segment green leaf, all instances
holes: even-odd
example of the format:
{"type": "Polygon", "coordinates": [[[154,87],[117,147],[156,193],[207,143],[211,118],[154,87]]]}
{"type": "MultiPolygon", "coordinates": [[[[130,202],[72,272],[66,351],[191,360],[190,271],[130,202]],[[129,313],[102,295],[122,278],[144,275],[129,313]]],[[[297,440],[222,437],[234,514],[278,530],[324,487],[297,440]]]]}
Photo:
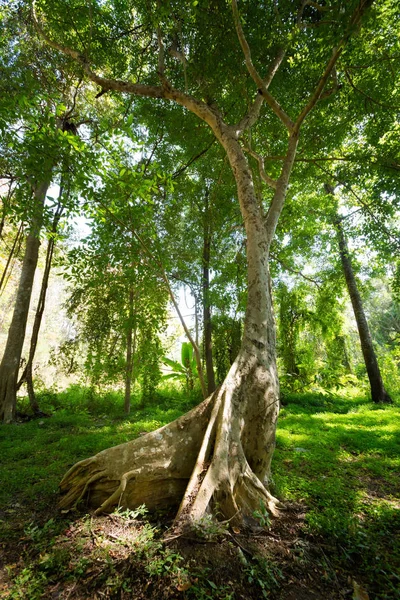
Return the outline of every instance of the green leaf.
{"type": "Polygon", "coordinates": [[[181,359],[182,365],[187,369],[190,365],[191,361],[193,357],[193,349],[190,343],[188,342],[184,342],[182,343],[181,352],[181,359]]]}
{"type": "Polygon", "coordinates": [[[183,372],[183,368],[182,365],[177,362],[167,358],[168,357],[163,357],[162,362],[172,368],[175,372],[181,373],[183,372]]]}

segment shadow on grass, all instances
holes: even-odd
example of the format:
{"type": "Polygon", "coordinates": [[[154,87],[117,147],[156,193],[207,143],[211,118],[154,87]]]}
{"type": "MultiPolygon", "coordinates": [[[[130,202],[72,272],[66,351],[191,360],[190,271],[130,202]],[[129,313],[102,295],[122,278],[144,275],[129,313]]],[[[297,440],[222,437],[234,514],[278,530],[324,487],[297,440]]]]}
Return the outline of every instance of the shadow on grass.
{"type": "Polygon", "coordinates": [[[352,576],[357,571],[377,598],[397,598],[400,585],[400,411],[398,406],[381,406],[370,403],[363,399],[327,398],[307,394],[287,397],[279,421],[277,436],[277,447],[272,468],[277,494],[292,500],[301,501],[307,505],[306,526],[307,533],[321,539],[329,546],[335,561],[352,576]]]}
{"type": "MultiPolygon", "coordinates": [[[[400,510],[400,411],[398,406],[375,406],[363,398],[327,397],[316,394],[297,394],[286,398],[278,424],[277,445],[273,463],[275,493],[283,499],[301,503],[307,507],[303,536],[323,549],[332,566],[332,572],[362,581],[374,598],[384,600],[395,599],[400,585],[400,510]]],[[[127,417],[122,414],[123,399],[121,395],[96,396],[86,390],[76,388],[61,394],[48,394],[41,399],[42,410],[53,412],[53,417],[0,428],[1,463],[0,468],[0,534],[9,548],[8,563],[19,556],[21,577],[33,578],[29,566],[24,576],[24,562],[36,564],[42,554],[47,557],[39,572],[57,581],[57,577],[68,577],[65,561],[70,560],[73,578],[79,577],[79,570],[85,573],[93,567],[79,558],[79,542],[73,557],[63,546],[54,553],[52,548],[61,534],[67,539],[74,527],[86,532],[83,537],[93,539],[90,529],[90,518],[80,515],[64,517],[57,512],[58,482],[71,465],[108,447],[123,443],[169,422],[193,406],[197,400],[172,391],[141,408],[138,399],[133,403],[132,413],[127,417]]],[[[154,541],[154,560],[163,572],[168,568],[169,561],[154,541]]],[[[119,590],[123,584],[111,562],[107,573],[119,590]]],[[[32,598],[39,597],[44,583],[38,580],[38,588],[30,593],[32,598]]],[[[210,586],[210,597],[227,597],[222,588],[220,596],[210,586]]],[[[177,560],[171,558],[176,567],[174,578],[179,582],[180,573],[177,560]]]]}

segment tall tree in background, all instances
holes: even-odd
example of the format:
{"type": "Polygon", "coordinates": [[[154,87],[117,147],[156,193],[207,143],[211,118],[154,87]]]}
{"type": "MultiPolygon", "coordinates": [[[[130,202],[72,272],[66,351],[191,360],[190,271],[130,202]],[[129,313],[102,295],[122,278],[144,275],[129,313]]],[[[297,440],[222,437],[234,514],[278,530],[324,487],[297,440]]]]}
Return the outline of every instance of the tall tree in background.
{"type": "MultiPolygon", "coordinates": [[[[337,232],[338,245],[340,258],[348,291],[351,301],[359,335],[361,348],[370,385],[372,401],[376,403],[391,403],[392,401],[384,386],[378,362],[374,348],[365,312],[353,268],[350,254],[342,223],[340,216],[336,215],[334,224],[337,232]]],[[[333,193],[333,189],[328,187],[328,192],[333,193]]]]}
{"type": "Polygon", "coordinates": [[[28,395],[31,408],[35,415],[40,415],[41,413],[34,389],[33,374],[33,365],[44,311],[46,303],[46,298],[55,247],[59,224],[64,208],[61,202],[61,197],[63,193],[62,184],[61,186],[56,209],[48,236],[45,263],[37,306],[36,308],[31,337],[28,357],[24,368],[17,385],[17,392],[23,383],[27,384],[28,395]]]}
{"type": "MultiPolygon", "coordinates": [[[[249,519],[262,502],[273,513],[278,505],[269,490],[269,476],[279,404],[279,393],[275,353],[275,334],[268,266],[270,249],[285,199],[302,127],[309,115],[318,109],[319,102],[338,90],[337,65],[372,1],[362,0],[344,5],[339,1],[330,8],[328,28],[320,6],[306,3],[293,14],[291,2],[285,2],[281,13],[254,3],[244,6],[249,45],[242,27],[237,5],[233,0],[233,19],[225,2],[177,5],[173,2],[164,3],[157,9],[140,2],[113,8],[114,23],[103,20],[108,3],[80,8],[76,31],[60,30],[58,12],[66,10],[62,3],[52,6],[51,13],[44,4],[45,17],[35,17],[35,27],[47,43],[76,62],[88,78],[106,93],[111,90],[139,97],[168,100],[183,107],[207,124],[225,151],[235,179],[240,207],[245,228],[248,276],[247,303],[242,343],[237,357],[220,389],[192,412],[163,428],[140,439],[105,451],[74,466],[64,477],[62,507],[71,507],[84,496],[102,512],[118,504],[129,506],[145,503],[152,507],[181,502],[177,518],[196,519],[203,515],[211,503],[216,503],[224,516],[239,521],[249,519]],[[260,119],[264,141],[285,149],[283,163],[274,178],[264,174],[273,191],[271,201],[266,212],[255,192],[251,170],[240,141],[260,119]],[[131,31],[140,21],[142,34],[133,39],[119,35],[120,45],[111,52],[107,42],[118,34],[131,31]],[[267,59],[271,67],[261,76],[254,63],[265,64],[267,59]],[[242,67],[238,38],[253,87],[242,67]],[[207,61],[210,56],[221,58],[220,64],[207,61]],[[243,111],[243,99],[248,97],[248,110],[243,111]],[[152,54],[142,51],[147,42],[152,54]],[[154,44],[158,52],[154,62],[154,44]],[[265,31],[271,34],[266,42],[265,31]],[[178,51],[170,52],[178,44],[178,51]]],[[[374,15],[379,26],[383,17],[379,5],[374,15]]],[[[366,43],[365,36],[358,36],[353,45],[366,43]]]]}

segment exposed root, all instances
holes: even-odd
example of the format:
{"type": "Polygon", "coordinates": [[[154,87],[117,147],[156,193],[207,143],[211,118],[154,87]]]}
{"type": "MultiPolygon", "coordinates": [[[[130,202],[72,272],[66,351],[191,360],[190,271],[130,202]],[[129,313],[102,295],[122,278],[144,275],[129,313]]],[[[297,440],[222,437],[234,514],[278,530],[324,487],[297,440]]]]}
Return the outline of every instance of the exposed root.
{"type": "MultiPolygon", "coordinates": [[[[270,494],[266,484],[273,447],[273,431],[276,422],[278,407],[276,402],[271,402],[272,392],[266,393],[257,386],[251,387],[253,371],[247,355],[233,367],[224,384],[212,396],[190,412],[162,428],[125,444],[108,449],[77,464],[69,470],[60,484],[61,490],[65,494],[60,503],[61,508],[75,507],[83,498],[96,509],[95,513],[108,512],[118,505],[131,509],[145,503],[149,510],[168,508],[177,504],[179,508],[174,524],[175,532],[183,531],[210,510],[235,524],[257,524],[253,514],[263,506],[273,517],[279,515],[280,502],[270,494]],[[254,435],[260,435],[257,440],[250,440],[251,421],[255,422],[254,435]],[[263,405],[265,413],[263,419],[258,416],[263,405]],[[256,401],[256,406],[247,406],[256,401]],[[242,375],[246,367],[247,376],[242,375]]],[[[267,381],[271,375],[266,368],[263,372],[267,381]]],[[[261,381],[258,371],[256,381],[261,381]]]]}
{"type": "Polygon", "coordinates": [[[175,519],[175,524],[185,519],[185,513],[189,512],[189,508],[197,494],[199,488],[203,479],[206,466],[212,447],[214,440],[216,423],[221,404],[222,390],[217,390],[213,408],[201,446],[197,459],[184,495],[175,519]]]}
{"type": "Polygon", "coordinates": [[[103,476],[104,476],[105,472],[104,470],[101,471],[96,473],[86,481],[86,483],[81,493],[77,499],[74,504],[75,509],[77,505],[85,495],[87,491],[89,486],[96,481],[100,480],[103,476]]]}
{"type": "Polygon", "coordinates": [[[120,481],[120,484],[113,494],[97,509],[96,508],[95,514],[98,514],[113,506],[117,503],[120,505],[122,496],[125,491],[127,484],[127,482],[131,479],[137,474],[137,470],[135,469],[123,475],[120,481]]]}
{"type": "Polygon", "coordinates": [[[60,500],[59,505],[60,509],[67,509],[76,508],[77,505],[87,492],[89,485],[98,480],[104,475],[104,470],[98,470],[92,471],[88,468],[95,463],[94,457],[85,459],[77,463],[72,467],[67,472],[60,483],[60,490],[69,489],[68,493],[60,500]]]}
{"type": "Polygon", "coordinates": [[[75,507],[85,497],[88,503],[96,509],[96,514],[110,510],[119,504],[127,508],[132,508],[145,503],[149,509],[168,508],[180,502],[194,466],[205,433],[209,422],[213,398],[210,397],[189,413],[166,426],[130,442],[103,451],[94,456],[79,462],[69,469],[60,484],[60,490],[63,495],[59,503],[60,508],[68,510],[75,507]]]}

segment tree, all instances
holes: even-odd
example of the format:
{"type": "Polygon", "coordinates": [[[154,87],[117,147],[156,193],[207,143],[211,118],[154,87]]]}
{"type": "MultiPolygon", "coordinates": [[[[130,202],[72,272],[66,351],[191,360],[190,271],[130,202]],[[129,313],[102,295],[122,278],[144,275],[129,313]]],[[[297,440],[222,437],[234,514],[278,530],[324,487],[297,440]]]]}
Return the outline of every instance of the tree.
{"type": "Polygon", "coordinates": [[[79,33],[61,31],[57,25],[58,4],[53,13],[46,12],[46,25],[40,25],[38,16],[34,17],[36,29],[48,44],[76,62],[88,78],[106,93],[110,90],[136,96],[167,100],[183,107],[207,124],[225,151],[236,182],[238,198],[246,233],[247,275],[247,303],[242,342],[238,355],[220,388],[201,405],[171,424],[138,440],[107,450],[72,467],[60,484],[64,495],[60,506],[71,507],[84,496],[102,512],[119,503],[130,507],[145,502],[151,507],[181,502],[177,519],[198,519],[213,503],[226,518],[242,522],[250,519],[262,502],[274,514],[278,503],[269,490],[269,477],[279,405],[279,392],[275,353],[275,334],[269,274],[269,253],[285,198],[303,124],[322,99],[333,94],[337,88],[335,67],[372,2],[363,0],[347,5],[336,3],[332,8],[333,27],[327,28],[319,8],[304,3],[297,15],[293,15],[291,2],[285,3],[282,14],[253,3],[245,7],[247,23],[251,22],[251,42],[256,51],[255,61],[265,62],[268,56],[270,67],[263,77],[256,68],[240,19],[237,3],[232,1],[234,24],[224,2],[177,6],[173,2],[150,8],[147,4],[136,3],[134,12],[125,8],[115,11],[116,26],[102,20],[105,3],[98,4],[89,12],[82,6],[79,15],[79,33]],[[255,192],[252,173],[240,140],[256,124],[265,105],[269,131],[278,146],[287,148],[277,179],[267,176],[273,193],[266,213],[255,192]],[[110,63],[105,51],[106,41],[117,33],[132,31],[133,24],[126,15],[142,21],[141,35],[122,44],[110,63]],[[236,30],[252,85],[258,90],[244,115],[242,97],[252,95],[235,39],[236,30]],[[180,44],[180,61],[168,52],[167,44],[174,38],[179,42],[179,34],[183,38],[180,44]],[[157,59],[139,52],[145,38],[153,48],[157,44],[157,59]],[[145,83],[132,83],[132,69],[144,75],[145,83]],[[292,119],[277,99],[276,94],[291,106],[292,119]],[[221,57],[221,67],[206,61],[212,55],[221,57]],[[266,43],[266,30],[272,35],[273,44],[266,43]],[[275,93],[269,90],[274,79],[275,93]],[[87,41],[79,48],[79,38],[87,41]]]}
{"type": "Polygon", "coordinates": [[[22,374],[17,385],[17,391],[25,381],[27,385],[28,395],[31,408],[35,414],[40,416],[41,412],[34,390],[33,377],[33,363],[36,351],[42,319],[46,302],[46,297],[50,274],[53,258],[58,227],[63,211],[63,207],[61,202],[62,188],[61,186],[58,201],[50,231],[48,233],[48,240],[46,252],[45,263],[40,292],[33,325],[28,358],[22,374]]]}
{"type": "Polygon", "coordinates": [[[374,348],[360,293],[359,292],[353,269],[347,242],[345,236],[341,218],[337,216],[335,222],[338,240],[339,253],[342,265],[347,287],[351,301],[357,325],[360,341],[362,351],[370,385],[372,401],[376,403],[391,403],[392,401],[384,386],[378,362],[374,348]]]}

